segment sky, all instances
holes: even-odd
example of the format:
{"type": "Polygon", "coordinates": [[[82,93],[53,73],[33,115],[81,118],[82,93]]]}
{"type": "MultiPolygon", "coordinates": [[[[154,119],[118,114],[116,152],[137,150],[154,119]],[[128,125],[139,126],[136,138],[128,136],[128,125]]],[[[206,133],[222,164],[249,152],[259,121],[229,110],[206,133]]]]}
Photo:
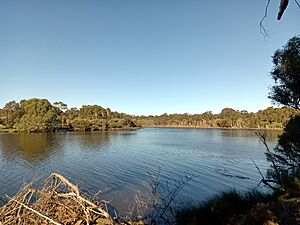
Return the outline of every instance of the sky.
{"type": "Polygon", "coordinates": [[[69,107],[79,107],[83,105],[96,104],[121,112],[138,115],[155,115],[165,113],[201,113],[207,111],[220,112],[222,108],[229,107],[241,110],[256,111],[272,105],[267,96],[273,81],[270,76],[273,66],[271,57],[276,49],[281,48],[293,36],[300,34],[300,11],[295,2],[291,1],[281,21],[276,20],[279,2],[275,0],[271,1],[268,17],[264,24],[272,38],[265,39],[259,29],[259,23],[263,15],[267,0],[232,0],[228,1],[218,0],[205,1],[193,0],[21,0],[2,0],[0,6],[0,107],[10,100],[19,100],[31,98],[47,98],[50,102],[61,101],[67,103],[69,107]]]}

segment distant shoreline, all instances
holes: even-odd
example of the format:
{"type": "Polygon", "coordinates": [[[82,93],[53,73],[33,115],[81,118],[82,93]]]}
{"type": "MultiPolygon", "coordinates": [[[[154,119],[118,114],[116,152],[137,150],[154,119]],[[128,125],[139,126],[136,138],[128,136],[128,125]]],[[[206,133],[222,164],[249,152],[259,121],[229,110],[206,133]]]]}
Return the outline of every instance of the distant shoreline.
{"type": "Polygon", "coordinates": [[[108,130],[96,130],[92,131],[86,130],[88,131],[76,130],[58,130],[52,131],[34,132],[29,132],[19,131],[15,129],[0,129],[0,134],[3,133],[61,133],[68,132],[72,133],[87,132],[102,132],[119,131],[131,131],[141,129],[144,127],[133,127],[131,128],[112,128],[108,130]]]}
{"type": "Polygon", "coordinates": [[[182,126],[146,126],[142,128],[175,128],[192,129],[213,129],[230,130],[264,130],[277,131],[281,131],[284,129],[274,128],[239,128],[235,127],[231,128],[221,127],[204,127],[182,126]]]}
{"type": "Polygon", "coordinates": [[[73,133],[82,132],[99,132],[122,131],[132,131],[141,129],[146,128],[166,128],[177,129],[175,128],[184,129],[209,129],[228,130],[253,130],[251,131],[257,130],[276,131],[283,131],[283,129],[275,128],[261,128],[263,129],[255,128],[239,128],[235,127],[231,128],[215,127],[202,127],[182,126],[143,126],[145,127],[125,128],[114,128],[107,130],[84,131],[76,130],[59,130],[55,131],[35,132],[21,132],[14,129],[0,129],[0,134],[3,133],[52,133],[69,132],[73,133]]]}

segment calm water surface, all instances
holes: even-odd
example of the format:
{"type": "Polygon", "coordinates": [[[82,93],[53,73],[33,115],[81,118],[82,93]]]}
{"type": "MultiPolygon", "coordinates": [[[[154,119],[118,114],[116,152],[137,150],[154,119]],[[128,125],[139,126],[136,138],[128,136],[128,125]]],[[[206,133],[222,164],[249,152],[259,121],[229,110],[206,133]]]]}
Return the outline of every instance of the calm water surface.
{"type": "MultiPolygon", "coordinates": [[[[120,210],[126,210],[136,192],[146,193],[149,189],[149,178],[148,173],[156,173],[161,166],[161,183],[174,178],[178,179],[187,173],[197,176],[181,191],[181,197],[193,200],[203,200],[220,191],[234,188],[242,191],[256,187],[260,179],[259,175],[251,160],[252,159],[265,171],[269,164],[265,161],[264,148],[252,131],[242,130],[194,129],[187,129],[147,128],[134,131],[101,132],[89,133],[55,133],[33,134],[0,134],[0,196],[15,194],[24,182],[28,182],[35,178],[45,178],[52,172],[60,173],[79,186],[84,192],[92,194],[102,190],[102,197],[110,202],[120,210]],[[249,179],[240,179],[235,176],[249,177],[249,179]]],[[[278,133],[269,131],[274,137],[278,133]]],[[[271,141],[271,146],[276,143],[271,141]]]]}

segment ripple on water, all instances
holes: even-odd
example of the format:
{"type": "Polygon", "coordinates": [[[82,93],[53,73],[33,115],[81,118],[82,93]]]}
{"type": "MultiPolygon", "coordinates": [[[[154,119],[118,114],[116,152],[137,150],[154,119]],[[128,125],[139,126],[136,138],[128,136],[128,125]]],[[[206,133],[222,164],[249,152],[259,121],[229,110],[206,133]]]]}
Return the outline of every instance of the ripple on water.
{"type": "Polygon", "coordinates": [[[161,184],[172,183],[174,179],[178,181],[188,174],[195,176],[191,182],[184,188],[180,196],[195,200],[202,200],[220,191],[232,188],[243,190],[256,186],[260,179],[256,169],[253,165],[252,158],[264,172],[268,167],[264,153],[264,147],[250,131],[239,131],[204,129],[159,129],[155,128],[130,131],[83,133],[20,134],[0,134],[0,160],[1,178],[0,195],[11,195],[16,193],[25,180],[28,181],[35,177],[45,178],[52,172],[58,172],[77,184],[89,193],[95,193],[102,189],[102,196],[117,205],[121,209],[126,209],[134,194],[138,192],[144,193],[149,191],[149,172],[155,175],[161,167],[161,184]],[[239,179],[234,176],[242,176],[249,177],[249,179],[239,179]],[[233,176],[225,176],[229,174],[233,176]]]}

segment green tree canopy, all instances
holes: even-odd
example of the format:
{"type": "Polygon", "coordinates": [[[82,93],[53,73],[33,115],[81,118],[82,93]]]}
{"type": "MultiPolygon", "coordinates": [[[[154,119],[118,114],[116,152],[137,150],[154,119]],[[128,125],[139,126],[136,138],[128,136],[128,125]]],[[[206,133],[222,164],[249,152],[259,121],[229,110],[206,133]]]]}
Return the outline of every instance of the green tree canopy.
{"type": "Polygon", "coordinates": [[[59,126],[58,116],[61,114],[61,111],[57,108],[51,105],[49,101],[45,99],[31,99],[27,100],[22,100],[19,105],[24,112],[24,114],[15,125],[15,127],[18,131],[35,132],[52,131],[58,128],[59,126]]]}
{"type": "MultiPolygon", "coordinates": [[[[276,83],[272,88],[269,96],[273,101],[274,103],[278,103],[296,109],[299,113],[300,93],[300,37],[292,37],[282,49],[276,51],[273,57],[273,60],[275,67],[271,74],[276,83]]],[[[279,138],[277,146],[274,149],[274,154],[267,153],[268,160],[271,161],[276,172],[276,177],[280,182],[281,178],[278,175],[278,170],[290,170],[293,172],[300,170],[300,117],[298,112],[287,124],[283,133],[279,138]]],[[[267,114],[270,120],[274,120],[274,115],[267,114]]],[[[284,114],[288,114],[287,110],[284,114]]]]}
{"type": "Polygon", "coordinates": [[[54,102],[53,105],[58,108],[62,111],[64,111],[68,110],[67,104],[64,103],[60,101],[61,102],[54,102]]]}
{"type": "Polygon", "coordinates": [[[11,102],[6,103],[2,111],[3,111],[4,124],[7,128],[12,128],[13,126],[18,120],[22,115],[23,114],[23,110],[21,110],[20,105],[14,101],[9,101],[11,102]]]}
{"type": "Polygon", "coordinates": [[[275,155],[277,162],[278,162],[286,167],[290,169],[300,169],[300,117],[298,116],[293,118],[288,122],[288,123],[284,130],[283,134],[280,137],[279,142],[278,140],[278,145],[275,149],[276,151],[275,155]]]}
{"type": "Polygon", "coordinates": [[[105,109],[100,106],[96,105],[85,105],[81,107],[80,110],[79,115],[80,113],[80,117],[87,119],[96,119],[107,118],[108,116],[106,109],[105,109]]]}
{"type": "Polygon", "coordinates": [[[270,90],[269,97],[273,102],[297,109],[299,109],[300,105],[300,37],[292,37],[288,42],[283,48],[276,51],[273,57],[273,62],[275,66],[271,74],[271,75],[275,82],[275,85],[270,90]]]}

